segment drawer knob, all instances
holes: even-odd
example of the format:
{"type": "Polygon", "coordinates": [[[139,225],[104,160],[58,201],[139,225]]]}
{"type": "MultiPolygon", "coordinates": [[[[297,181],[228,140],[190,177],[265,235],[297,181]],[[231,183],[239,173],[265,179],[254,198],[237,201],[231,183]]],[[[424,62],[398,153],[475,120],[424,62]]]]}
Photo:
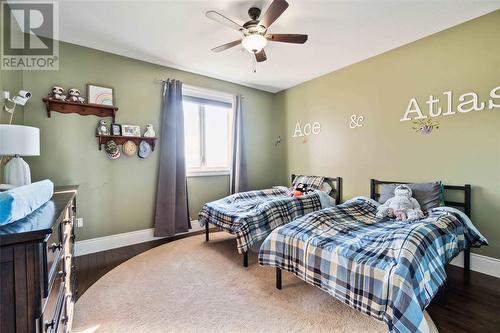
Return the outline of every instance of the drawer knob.
{"type": "Polygon", "coordinates": [[[62,248],[62,243],[60,242],[58,243],[52,243],[50,247],[49,247],[53,253],[54,252],[57,250],[61,250],[62,248]]]}
{"type": "Polygon", "coordinates": [[[66,276],[66,272],[65,272],[62,270],[58,272],[58,276],[62,278],[65,278],[66,276]]]}
{"type": "Polygon", "coordinates": [[[44,325],[45,327],[45,331],[46,331],[50,328],[54,328],[55,322],[55,320],[53,319],[50,321],[45,321],[44,325]]]}
{"type": "Polygon", "coordinates": [[[62,317],[60,321],[61,321],[62,324],[66,324],[68,320],[68,316],[63,316],[65,317],[62,317]]]}
{"type": "Polygon", "coordinates": [[[72,219],[67,219],[69,220],[64,220],[63,223],[65,225],[71,224],[73,222],[72,219]]]}

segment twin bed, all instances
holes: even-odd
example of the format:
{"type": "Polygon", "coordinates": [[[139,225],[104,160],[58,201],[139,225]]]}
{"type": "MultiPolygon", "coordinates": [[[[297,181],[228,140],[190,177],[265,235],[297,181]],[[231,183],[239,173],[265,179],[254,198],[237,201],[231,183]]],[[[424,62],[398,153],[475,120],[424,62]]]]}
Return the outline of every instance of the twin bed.
{"type": "Polygon", "coordinates": [[[205,227],[206,241],[209,242],[209,223],[217,227],[236,236],[238,253],[243,254],[243,266],[248,267],[248,250],[257,242],[268,236],[271,231],[280,226],[288,223],[308,213],[340,203],[342,190],[342,177],[331,177],[292,175],[292,186],[298,184],[305,184],[313,192],[300,196],[291,196],[291,189],[281,186],[263,190],[238,193],[204,205],[197,219],[201,226],[205,227]],[[328,186],[329,192],[321,191],[323,186],[328,186]]]}
{"type": "Polygon", "coordinates": [[[276,288],[282,289],[281,270],[287,270],[306,282],[318,287],[348,305],[387,324],[390,332],[427,332],[429,329],[423,313],[426,307],[442,288],[446,280],[445,265],[464,250],[464,274],[467,282],[470,268],[470,248],[488,244],[486,240],[470,221],[471,207],[471,185],[459,186],[443,185],[443,192],[462,192],[463,201],[443,201],[440,206],[429,209],[425,218],[415,221],[396,221],[391,218],[376,218],[379,195],[378,187],[396,182],[371,180],[371,198],[358,197],[334,206],[315,210],[286,223],[271,227],[261,246],[258,258],[260,265],[274,267],[276,271],[276,288]]]}

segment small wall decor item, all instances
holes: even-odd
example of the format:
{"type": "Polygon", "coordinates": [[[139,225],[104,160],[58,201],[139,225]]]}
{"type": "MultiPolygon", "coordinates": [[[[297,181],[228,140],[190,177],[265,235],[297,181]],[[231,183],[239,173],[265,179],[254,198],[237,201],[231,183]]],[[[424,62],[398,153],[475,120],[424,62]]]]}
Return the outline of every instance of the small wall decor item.
{"type": "Polygon", "coordinates": [[[151,147],[148,142],[144,141],[141,141],[139,145],[138,157],[143,158],[143,159],[148,157],[150,155],[151,151],[151,147]]]}
{"type": "Polygon", "coordinates": [[[113,102],[113,88],[100,86],[89,84],[87,86],[87,93],[88,103],[106,105],[110,105],[110,106],[114,105],[113,102]]]}
{"type": "Polygon", "coordinates": [[[137,153],[137,145],[132,141],[128,140],[122,145],[122,149],[123,153],[127,156],[131,156],[137,153]]]}
{"type": "Polygon", "coordinates": [[[439,129],[439,122],[438,120],[430,119],[425,119],[423,120],[419,120],[413,121],[414,126],[412,128],[418,133],[425,135],[431,134],[434,129],[439,129]]]}
{"type": "Polygon", "coordinates": [[[122,135],[122,136],[135,137],[140,137],[141,135],[140,126],[134,125],[121,125],[122,135]]]}
{"type": "Polygon", "coordinates": [[[105,145],[105,151],[107,155],[108,158],[114,160],[119,158],[121,154],[117,144],[112,140],[109,140],[105,145]]]}
{"type": "Polygon", "coordinates": [[[62,101],[66,100],[66,96],[64,88],[59,86],[53,86],[48,96],[48,98],[62,101]]]}
{"type": "Polygon", "coordinates": [[[144,137],[155,137],[156,135],[152,124],[147,124],[146,126],[146,130],[143,136],[144,137]]]}
{"type": "Polygon", "coordinates": [[[300,124],[300,122],[297,122],[295,126],[293,137],[300,137],[312,135],[318,135],[321,131],[321,126],[319,122],[310,123],[306,123],[303,127],[300,124]]]}
{"type": "Polygon", "coordinates": [[[457,113],[467,113],[473,111],[481,111],[487,109],[492,110],[495,108],[500,108],[500,101],[495,101],[500,99],[500,86],[497,86],[490,91],[489,98],[487,101],[479,101],[478,93],[472,92],[465,93],[459,96],[456,102],[456,111],[452,110],[453,104],[453,91],[450,90],[443,92],[445,103],[441,106],[436,106],[440,102],[439,98],[430,95],[425,103],[428,105],[428,116],[423,114],[420,105],[415,97],[411,98],[403,117],[399,121],[404,121],[419,120],[441,116],[455,115],[457,113]]]}
{"type": "Polygon", "coordinates": [[[97,135],[106,136],[110,135],[106,120],[102,119],[100,121],[99,119],[97,130],[97,135]]]}
{"type": "Polygon", "coordinates": [[[85,99],[84,98],[80,96],[80,92],[79,90],[75,88],[72,88],[68,90],[68,93],[66,97],[66,101],[78,103],[84,103],[85,101],[85,99]]]}
{"type": "Polygon", "coordinates": [[[352,114],[354,115],[351,115],[350,120],[349,127],[352,129],[363,126],[362,122],[364,121],[364,116],[360,115],[360,116],[355,115],[357,114],[352,114]]]}
{"type": "Polygon", "coordinates": [[[276,140],[274,145],[275,145],[276,148],[281,142],[281,136],[278,136],[276,140]]]}
{"type": "Polygon", "coordinates": [[[121,125],[119,124],[113,124],[115,123],[111,124],[111,134],[114,136],[121,136],[121,125]]]}

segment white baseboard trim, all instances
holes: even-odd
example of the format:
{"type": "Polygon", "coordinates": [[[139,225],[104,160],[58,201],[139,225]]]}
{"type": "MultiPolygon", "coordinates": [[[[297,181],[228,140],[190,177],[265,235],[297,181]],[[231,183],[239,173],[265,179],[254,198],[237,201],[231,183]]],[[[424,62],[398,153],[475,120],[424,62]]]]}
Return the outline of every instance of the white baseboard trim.
{"type": "MultiPolygon", "coordinates": [[[[154,228],[151,228],[130,232],[101,237],[85,240],[75,242],[75,256],[80,256],[92,253],[95,253],[121,247],[128,246],[145,242],[161,239],[166,237],[154,237],[154,228]]],[[[192,228],[189,232],[201,230],[197,221],[192,221],[192,228]]]]}
{"type": "MultiPolygon", "coordinates": [[[[164,238],[165,237],[155,237],[153,228],[101,237],[92,239],[77,241],[75,245],[75,255],[79,256],[108,250],[164,238]]],[[[471,270],[499,278],[500,278],[500,259],[485,256],[477,254],[471,253],[471,270]]],[[[451,265],[463,267],[463,252],[451,261],[451,265]]],[[[201,230],[197,221],[192,221],[192,228],[190,232],[201,230]]]]}
{"type": "MultiPolygon", "coordinates": [[[[493,258],[473,253],[471,253],[471,257],[470,261],[471,270],[495,277],[500,278],[500,259],[493,258]]],[[[463,267],[463,251],[458,256],[451,261],[451,264],[456,266],[463,267]]]]}
{"type": "Polygon", "coordinates": [[[118,234],[96,238],[85,240],[75,242],[75,256],[79,256],[108,250],[150,241],[163,238],[164,237],[154,237],[154,228],[150,228],[136,231],[118,234]]]}

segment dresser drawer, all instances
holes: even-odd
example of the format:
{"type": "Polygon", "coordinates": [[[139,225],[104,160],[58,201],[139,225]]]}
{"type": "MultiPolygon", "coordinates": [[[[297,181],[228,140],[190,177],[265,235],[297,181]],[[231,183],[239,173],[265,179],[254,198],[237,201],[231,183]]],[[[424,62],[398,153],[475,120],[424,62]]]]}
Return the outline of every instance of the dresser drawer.
{"type": "Polygon", "coordinates": [[[53,282],[56,276],[58,270],[58,266],[63,248],[63,242],[61,236],[61,228],[60,224],[56,224],[53,229],[51,234],[47,236],[43,243],[43,298],[47,297],[50,291],[53,282]]]}
{"type": "Polygon", "coordinates": [[[69,333],[71,328],[72,320],[73,306],[71,302],[71,298],[66,296],[65,295],[64,299],[59,316],[58,317],[58,323],[53,332],[62,333],[69,333]],[[68,306],[71,305],[71,307],[68,306]]]}
{"type": "Polygon", "coordinates": [[[71,205],[70,208],[69,206],[65,211],[64,220],[63,218],[62,227],[63,234],[71,234],[73,230],[74,222],[75,219],[74,212],[71,205]]]}
{"type": "Polygon", "coordinates": [[[64,271],[64,262],[60,260],[57,266],[57,270],[54,276],[48,296],[42,299],[42,310],[43,318],[46,320],[54,317],[56,310],[58,301],[61,296],[60,293],[65,293],[65,289],[61,287],[65,287],[66,275],[64,271]]]}
{"type": "Polygon", "coordinates": [[[74,302],[72,296],[73,295],[66,295],[65,298],[62,309],[61,314],[59,318],[59,324],[56,332],[61,333],[69,333],[71,330],[73,318],[74,306],[74,302]]]}
{"type": "Polygon", "coordinates": [[[67,254],[69,255],[65,255],[64,259],[65,265],[65,270],[66,276],[65,274],[66,284],[66,293],[67,295],[72,294],[74,293],[75,283],[75,275],[76,273],[74,267],[73,259],[72,255],[67,254]]]}
{"type": "Polygon", "coordinates": [[[66,299],[64,291],[64,286],[63,284],[58,300],[54,315],[50,320],[45,320],[44,329],[43,333],[69,332],[69,330],[66,330],[67,316],[67,312],[66,299]]]}
{"type": "Polygon", "coordinates": [[[62,235],[63,243],[63,247],[65,255],[71,254],[73,257],[74,253],[74,242],[75,238],[73,226],[73,220],[75,219],[71,218],[73,219],[63,221],[62,224],[62,228],[63,232],[62,235]]]}
{"type": "Polygon", "coordinates": [[[45,301],[43,312],[41,318],[42,327],[41,330],[42,333],[51,332],[57,332],[57,328],[59,324],[61,314],[65,300],[65,287],[64,278],[57,278],[54,283],[53,287],[49,295],[45,301]]]}

